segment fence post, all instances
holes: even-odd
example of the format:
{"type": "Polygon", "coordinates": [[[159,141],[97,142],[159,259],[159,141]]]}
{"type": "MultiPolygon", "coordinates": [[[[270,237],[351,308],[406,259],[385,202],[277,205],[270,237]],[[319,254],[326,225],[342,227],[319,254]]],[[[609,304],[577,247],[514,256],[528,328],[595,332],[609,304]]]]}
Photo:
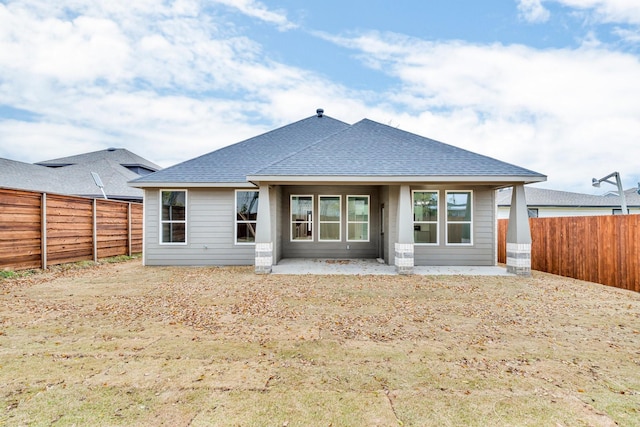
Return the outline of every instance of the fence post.
{"type": "Polygon", "coordinates": [[[93,228],[92,232],[93,240],[93,261],[96,262],[98,261],[98,253],[97,230],[97,199],[93,198],[93,228]]]}
{"type": "Polygon", "coordinates": [[[47,193],[41,193],[41,269],[47,269],[47,193]]]}
{"type": "Polygon", "coordinates": [[[131,256],[132,254],[132,206],[130,201],[128,204],[127,215],[127,219],[128,237],[127,256],[131,256]]]}

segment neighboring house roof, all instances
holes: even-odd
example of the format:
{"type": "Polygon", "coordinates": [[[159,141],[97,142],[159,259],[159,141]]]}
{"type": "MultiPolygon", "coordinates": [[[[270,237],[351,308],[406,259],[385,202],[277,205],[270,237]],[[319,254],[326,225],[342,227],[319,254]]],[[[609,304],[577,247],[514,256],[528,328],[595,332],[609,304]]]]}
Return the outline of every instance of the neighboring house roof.
{"type": "MultiPolygon", "coordinates": [[[[525,187],[525,197],[528,206],[533,207],[539,206],[554,207],[593,207],[616,208],[620,208],[620,200],[617,194],[613,195],[592,195],[580,193],[553,190],[531,187],[525,187]]],[[[640,206],[640,195],[638,195],[636,189],[625,190],[625,196],[628,207],[633,207],[640,206]]],[[[512,189],[506,189],[498,192],[497,201],[497,206],[510,206],[512,193],[512,189]]]]}
{"type": "Polygon", "coordinates": [[[48,168],[44,167],[3,158],[0,158],[0,186],[10,188],[48,192],[55,192],[59,187],[59,180],[58,175],[48,168]]]}
{"type": "Polygon", "coordinates": [[[154,172],[160,170],[160,166],[128,150],[119,148],[109,148],[107,149],[65,157],[37,162],[34,164],[50,167],[63,167],[73,165],[80,165],[102,161],[109,162],[113,164],[115,163],[128,169],[146,169],[148,173],[154,172]]]}
{"type": "Polygon", "coordinates": [[[537,182],[547,179],[544,175],[516,166],[366,119],[352,125],[319,114],[163,170],[134,180],[131,185],[142,187],[158,186],[162,184],[182,185],[224,183],[245,183],[249,181],[300,181],[318,177],[324,179],[370,181],[378,177],[382,181],[405,180],[446,181],[537,182]]]}
{"type": "Polygon", "coordinates": [[[4,159],[0,159],[0,186],[28,190],[93,197],[103,197],[102,193],[93,180],[91,172],[97,173],[100,177],[108,198],[112,199],[133,200],[142,200],[143,194],[141,190],[128,186],[127,182],[140,176],[140,172],[151,172],[159,170],[159,166],[125,149],[107,149],[94,152],[31,164],[4,159]]]}

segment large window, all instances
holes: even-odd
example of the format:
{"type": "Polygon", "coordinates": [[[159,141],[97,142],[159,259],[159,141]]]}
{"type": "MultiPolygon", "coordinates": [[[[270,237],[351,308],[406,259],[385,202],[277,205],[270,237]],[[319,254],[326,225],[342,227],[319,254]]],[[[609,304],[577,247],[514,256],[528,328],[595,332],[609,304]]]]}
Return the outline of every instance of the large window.
{"type": "Polygon", "coordinates": [[[413,203],[414,237],[414,243],[419,244],[438,244],[438,191],[413,191],[413,203]]]}
{"type": "Polygon", "coordinates": [[[347,196],[347,241],[369,241],[369,196],[365,195],[360,196],[347,196]]]}
{"type": "Polygon", "coordinates": [[[258,203],[259,191],[250,191],[236,190],[236,225],[235,229],[236,231],[235,240],[236,244],[251,244],[255,243],[257,219],[258,203]]]}
{"type": "Polygon", "coordinates": [[[449,191],[446,193],[447,211],[447,244],[451,244],[472,245],[472,191],[449,191]]]}
{"type": "Polygon", "coordinates": [[[309,195],[291,195],[290,207],[291,209],[291,241],[313,241],[313,196],[309,195]]]}
{"type": "Polygon", "coordinates": [[[319,196],[319,210],[318,214],[319,226],[319,241],[341,241],[341,196],[319,196]]]}
{"type": "Polygon", "coordinates": [[[161,218],[161,234],[160,243],[165,244],[186,244],[186,190],[162,190],[160,202],[161,218]]]}

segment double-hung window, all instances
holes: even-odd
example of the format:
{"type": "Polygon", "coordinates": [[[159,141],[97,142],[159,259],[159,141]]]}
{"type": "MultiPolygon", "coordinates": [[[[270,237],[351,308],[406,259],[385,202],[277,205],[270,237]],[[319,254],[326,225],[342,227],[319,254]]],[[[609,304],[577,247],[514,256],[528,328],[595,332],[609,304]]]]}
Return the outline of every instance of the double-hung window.
{"type": "Polygon", "coordinates": [[[472,191],[447,191],[446,195],[447,211],[446,225],[447,237],[447,244],[456,245],[470,245],[474,243],[472,237],[473,233],[472,223],[473,219],[472,208],[472,191]]]}
{"type": "Polygon", "coordinates": [[[438,191],[413,191],[413,207],[414,243],[419,244],[438,244],[438,191]]]}
{"type": "Polygon", "coordinates": [[[257,218],[259,191],[252,191],[236,190],[236,202],[235,206],[236,214],[235,240],[236,244],[251,244],[255,243],[256,234],[257,218]]]}
{"type": "Polygon", "coordinates": [[[186,244],[186,226],[187,216],[186,212],[187,200],[187,194],[186,190],[162,190],[160,193],[160,209],[161,213],[160,218],[161,231],[160,236],[160,244],[186,244]]]}
{"type": "Polygon", "coordinates": [[[369,220],[370,216],[369,207],[369,195],[355,195],[353,196],[347,196],[347,241],[369,241],[369,220]]]}
{"type": "Polygon", "coordinates": [[[291,195],[290,204],[291,214],[290,212],[291,224],[291,241],[313,241],[313,212],[314,208],[313,201],[313,196],[309,195],[291,195]]]}
{"type": "Polygon", "coordinates": [[[319,224],[319,241],[341,241],[341,196],[321,196],[319,198],[319,210],[318,214],[319,224]]]}

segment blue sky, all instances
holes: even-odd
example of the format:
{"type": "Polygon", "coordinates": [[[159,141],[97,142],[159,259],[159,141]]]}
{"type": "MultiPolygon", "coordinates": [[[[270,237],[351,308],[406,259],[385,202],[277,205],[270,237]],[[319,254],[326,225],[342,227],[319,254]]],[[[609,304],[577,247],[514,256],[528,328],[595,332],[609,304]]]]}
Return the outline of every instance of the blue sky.
{"type": "Polygon", "coordinates": [[[365,1],[219,0],[109,0],[0,0],[0,157],[31,162],[113,147],[124,147],[165,167],[314,114],[319,106],[331,117],[353,123],[365,117],[547,174],[549,179],[542,187],[601,194],[589,184],[591,180],[619,170],[626,188],[635,186],[640,177],[640,4],[637,0],[365,1]]]}

